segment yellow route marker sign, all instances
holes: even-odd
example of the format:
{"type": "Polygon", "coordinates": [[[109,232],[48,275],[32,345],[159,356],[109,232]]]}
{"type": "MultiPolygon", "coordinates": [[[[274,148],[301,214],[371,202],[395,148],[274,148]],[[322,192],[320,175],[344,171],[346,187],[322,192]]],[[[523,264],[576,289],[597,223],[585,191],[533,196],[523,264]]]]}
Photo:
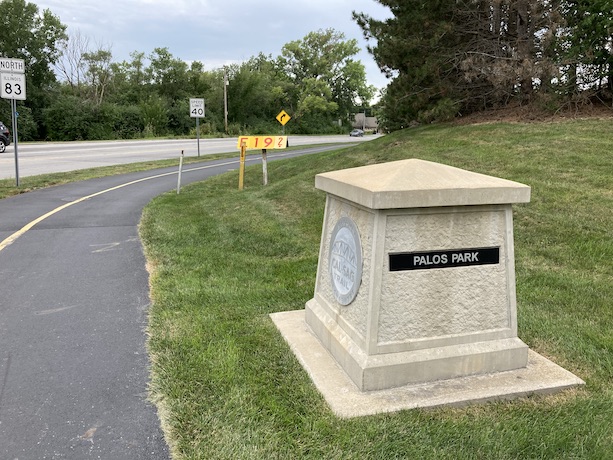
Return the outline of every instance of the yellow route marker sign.
{"type": "Polygon", "coordinates": [[[283,109],[277,116],[276,119],[284,126],[291,118],[283,109]]]}
{"type": "Polygon", "coordinates": [[[245,143],[247,149],[282,149],[286,148],[287,144],[287,136],[242,136],[238,138],[237,149],[240,149],[242,144],[245,143]]]}

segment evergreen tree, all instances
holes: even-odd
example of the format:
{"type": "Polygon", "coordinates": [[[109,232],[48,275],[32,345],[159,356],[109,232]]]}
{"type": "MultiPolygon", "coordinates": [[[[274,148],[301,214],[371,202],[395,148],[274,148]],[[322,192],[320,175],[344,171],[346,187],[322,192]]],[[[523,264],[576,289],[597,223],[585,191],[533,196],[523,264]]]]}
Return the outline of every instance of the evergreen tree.
{"type": "Polygon", "coordinates": [[[613,0],[563,0],[563,13],[566,20],[565,39],[561,53],[569,67],[569,78],[570,90],[574,92],[586,87],[596,88],[600,92],[607,87],[609,94],[613,91],[613,0]],[[578,67],[581,69],[578,82],[577,74],[578,67]]]}

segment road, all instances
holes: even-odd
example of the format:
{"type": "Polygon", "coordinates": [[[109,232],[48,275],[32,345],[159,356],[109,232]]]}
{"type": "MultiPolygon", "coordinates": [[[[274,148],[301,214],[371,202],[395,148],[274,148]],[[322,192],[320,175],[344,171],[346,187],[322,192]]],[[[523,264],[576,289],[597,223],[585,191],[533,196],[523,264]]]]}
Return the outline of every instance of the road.
{"type": "MultiPolygon", "coordinates": [[[[19,178],[23,177],[58,172],[62,172],[95,167],[174,158],[179,158],[183,149],[185,157],[198,156],[198,143],[196,139],[190,140],[151,140],[51,143],[18,143],[18,160],[19,178]]],[[[358,142],[375,138],[377,136],[357,137],[350,137],[346,135],[326,136],[298,136],[290,135],[288,140],[291,146],[299,146],[320,144],[358,142]]],[[[228,138],[224,139],[200,139],[200,156],[218,153],[235,152],[238,156],[237,138],[228,138]]],[[[15,178],[16,172],[13,144],[0,156],[0,179],[15,178]]]]}
{"type": "MultiPolygon", "coordinates": [[[[155,408],[147,401],[148,361],[145,343],[149,302],[148,275],[138,233],[138,225],[143,207],[154,197],[177,186],[177,171],[175,167],[84,181],[40,190],[0,200],[0,459],[14,460],[91,459],[128,460],[167,460],[169,456],[155,408]]],[[[183,173],[183,184],[198,181],[239,167],[236,158],[189,165],[183,173]]],[[[322,146],[304,151],[274,151],[269,154],[269,161],[330,148],[322,146]]],[[[248,164],[260,162],[259,156],[247,157],[248,164]]]]}

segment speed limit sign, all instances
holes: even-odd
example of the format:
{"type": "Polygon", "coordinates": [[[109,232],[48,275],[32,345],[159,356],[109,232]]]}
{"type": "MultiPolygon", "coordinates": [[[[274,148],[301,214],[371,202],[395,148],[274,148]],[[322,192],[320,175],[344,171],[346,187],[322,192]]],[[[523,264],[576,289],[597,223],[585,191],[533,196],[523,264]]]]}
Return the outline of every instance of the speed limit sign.
{"type": "Polygon", "coordinates": [[[195,118],[203,118],[205,115],[205,106],[204,99],[200,99],[190,98],[190,117],[195,118]]]}
{"type": "Polygon", "coordinates": [[[9,99],[26,100],[26,80],[24,74],[10,73],[4,73],[0,73],[0,94],[2,98],[9,99]]]}

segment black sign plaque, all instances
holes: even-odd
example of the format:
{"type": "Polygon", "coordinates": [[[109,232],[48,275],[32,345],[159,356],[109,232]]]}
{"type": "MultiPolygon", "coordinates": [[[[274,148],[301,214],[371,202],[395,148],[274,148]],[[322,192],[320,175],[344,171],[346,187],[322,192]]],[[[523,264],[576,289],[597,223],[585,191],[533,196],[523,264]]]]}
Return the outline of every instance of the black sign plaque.
{"type": "Polygon", "coordinates": [[[431,269],[462,267],[480,265],[487,265],[498,264],[500,259],[500,247],[492,247],[488,248],[475,248],[455,250],[418,252],[400,253],[389,253],[389,263],[390,271],[401,271],[431,269]]]}

